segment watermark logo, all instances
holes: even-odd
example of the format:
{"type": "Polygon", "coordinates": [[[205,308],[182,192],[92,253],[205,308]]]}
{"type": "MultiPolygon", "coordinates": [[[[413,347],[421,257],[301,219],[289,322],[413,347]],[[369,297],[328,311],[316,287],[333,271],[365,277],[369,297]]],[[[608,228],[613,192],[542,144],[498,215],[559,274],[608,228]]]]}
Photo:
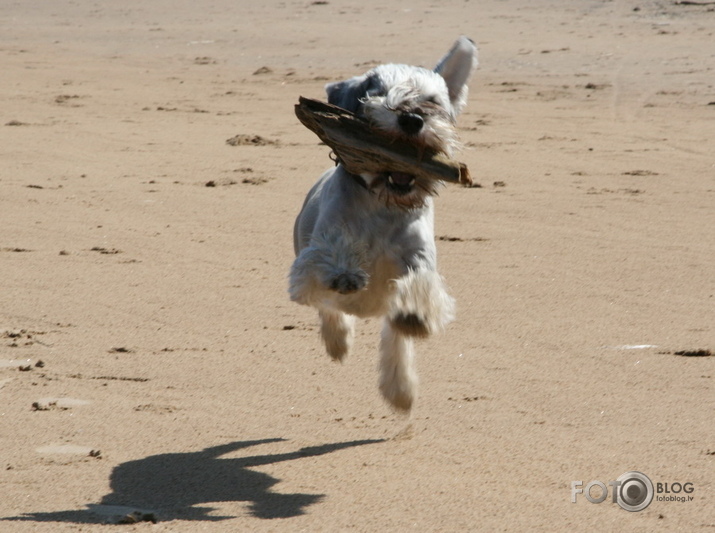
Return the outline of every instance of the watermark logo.
{"type": "Polygon", "coordinates": [[[582,494],[591,503],[600,504],[608,498],[608,485],[611,487],[612,503],[616,503],[625,510],[631,512],[641,511],[649,506],[657,493],[657,501],[673,501],[684,502],[693,500],[694,485],[690,482],[682,483],[658,483],[654,485],[648,476],[639,471],[630,471],[623,474],[613,481],[609,481],[607,485],[601,481],[595,479],[584,486],[582,481],[571,481],[571,502],[576,503],[578,494],[582,494]],[[680,496],[681,492],[687,494],[680,496]]]}
{"type": "Polygon", "coordinates": [[[616,481],[618,484],[614,486],[614,491],[617,495],[617,503],[624,509],[631,512],[635,512],[643,510],[652,502],[654,494],[654,487],[652,482],[645,474],[636,471],[632,471],[622,474],[616,481]]]}

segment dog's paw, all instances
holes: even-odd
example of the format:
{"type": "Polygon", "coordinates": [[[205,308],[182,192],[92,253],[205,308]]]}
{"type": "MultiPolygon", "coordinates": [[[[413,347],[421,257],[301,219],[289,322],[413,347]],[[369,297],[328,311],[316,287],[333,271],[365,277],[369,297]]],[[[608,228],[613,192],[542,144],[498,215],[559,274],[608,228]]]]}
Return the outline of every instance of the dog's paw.
{"type": "Polygon", "coordinates": [[[414,391],[410,390],[390,390],[384,387],[381,391],[386,401],[395,409],[403,413],[408,413],[412,408],[415,398],[414,391]]]}
{"type": "Polygon", "coordinates": [[[417,377],[411,360],[406,360],[406,358],[411,359],[411,354],[406,353],[399,350],[395,353],[383,354],[383,356],[379,386],[380,391],[384,399],[395,409],[402,412],[409,412],[411,409],[416,397],[417,385],[417,377]]]}
{"type": "Polygon", "coordinates": [[[368,278],[367,274],[361,270],[356,272],[344,272],[338,275],[331,280],[329,286],[330,289],[344,295],[351,294],[361,290],[367,286],[368,278]]]}
{"type": "Polygon", "coordinates": [[[399,313],[391,318],[391,323],[394,328],[405,335],[413,337],[428,337],[431,332],[424,318],[416,313],[399,313]]]}

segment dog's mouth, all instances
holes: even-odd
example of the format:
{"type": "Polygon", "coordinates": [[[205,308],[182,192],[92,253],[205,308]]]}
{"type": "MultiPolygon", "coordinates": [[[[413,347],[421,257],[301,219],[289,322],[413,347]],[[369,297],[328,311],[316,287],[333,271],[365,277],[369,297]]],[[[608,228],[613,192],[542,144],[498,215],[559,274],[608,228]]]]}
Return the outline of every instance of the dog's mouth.
{"type": "Polygon", "coordinates": [[[385,177],[387,186],[391,191],[398,195],[405,195],[411,193],[415,184],[416,178],[414,175],[402,172],[392,171],[394,172],[388,172],[385,177]]]}
{"type": "Polygon", "coordinates": [[[437,188],[441,182],[434,180],[419,178],[414,174],[398,171],[385,171],[374,176],[367,188],[379,196],[387,205],[407,209],[419,208],[424,206],[428,198],[437,194],[437,188]]]}

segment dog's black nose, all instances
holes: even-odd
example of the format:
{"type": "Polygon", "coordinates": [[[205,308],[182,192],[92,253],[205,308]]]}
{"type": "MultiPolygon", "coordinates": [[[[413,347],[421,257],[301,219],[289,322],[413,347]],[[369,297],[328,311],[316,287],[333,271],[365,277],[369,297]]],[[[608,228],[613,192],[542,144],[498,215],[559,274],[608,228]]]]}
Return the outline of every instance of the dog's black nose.
{"type": "Polygon", "coordinates": [[[416,135],[422,128],[424,124],[424,120],[420,115],[412,113],[404,113],[399,116],[398,120],[398,124],[406,134],[411,135],[416,135]]]}

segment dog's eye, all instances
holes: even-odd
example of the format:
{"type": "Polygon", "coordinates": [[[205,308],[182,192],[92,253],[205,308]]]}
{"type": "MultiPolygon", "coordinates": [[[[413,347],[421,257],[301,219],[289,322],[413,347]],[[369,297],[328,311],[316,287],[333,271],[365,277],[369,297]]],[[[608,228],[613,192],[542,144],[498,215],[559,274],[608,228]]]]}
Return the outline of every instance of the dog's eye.
{"type": "Polygon", "coordinates": [[[367,77],[365,84],[363,88],[367,97],[385,96],[385,91],[384,86],[380,82],[377,76],[372,75],[367,77]]]}

